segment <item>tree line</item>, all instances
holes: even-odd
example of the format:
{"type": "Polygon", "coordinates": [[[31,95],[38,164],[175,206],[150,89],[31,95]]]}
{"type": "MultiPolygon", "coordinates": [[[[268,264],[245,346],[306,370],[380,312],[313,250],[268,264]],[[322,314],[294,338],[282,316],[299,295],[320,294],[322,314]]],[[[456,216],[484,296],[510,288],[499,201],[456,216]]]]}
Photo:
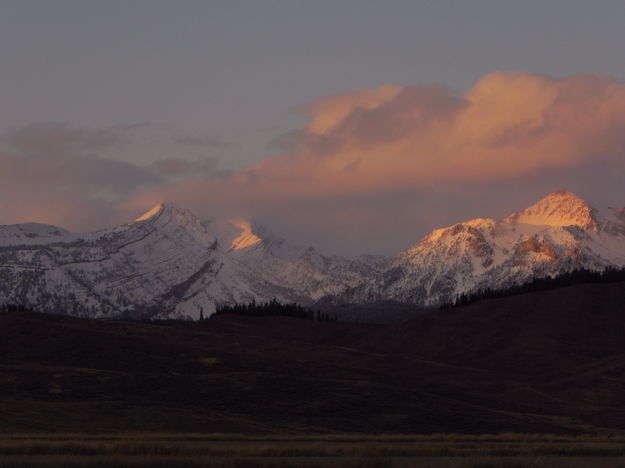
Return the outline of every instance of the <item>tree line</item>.
{"type": "Polygon", "coordinates": [[[498,298],[513,296],[527,293],[550,290],[574,285],[588,283],[609,283],[625,281],[625,268],[609,267],[601,271],[591,270],[583,268],[563,273],[553,277],[549,276],[538,278],[534,278],[530,281],[522,284],[500,289],[485,288],[481,288],[473,292],[463,293],[456,296],[455,300],[441,305],[441,309],[454,307],[465,306],[483,299],[498,298]]]}
{"type": "Polygon", "coordinates": [[[0,313],[15,312],[23,313],[28,312],[35,312],[33,309],[28,306],[26,306],[22,304],[16,304],[9,303],[5,304],[0,304],[0,313]]]}
{"type": "MultiPolygon", "coordinates": [[[[306,308],[296,303],[290,303],[282,304],[275,298],[268,302],[257,302],[254,300],[248,303],[237,303],[233,305],[222,305],[217,307],[214,316],[223,315],[262,316],[282,316],[306,319],[320,321],[338,321],[337,316],[306,308]]],[[[200,312],[200,320],[204,319],[203,311],[200,312]]]]}

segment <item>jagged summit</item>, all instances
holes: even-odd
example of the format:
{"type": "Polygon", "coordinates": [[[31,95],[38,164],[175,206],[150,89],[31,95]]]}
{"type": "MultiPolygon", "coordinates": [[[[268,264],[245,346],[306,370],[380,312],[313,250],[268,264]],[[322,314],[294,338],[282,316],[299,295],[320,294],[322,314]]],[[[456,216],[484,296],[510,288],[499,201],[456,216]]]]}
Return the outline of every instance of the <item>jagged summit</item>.
{"type": "Polygon", "coordinates": [[[364,303],[389,300],[429,306],[453,301],[458,294],[488,288],[506,288],[538,277],[551,276],[578,268],[597,269],[625,266],[625,208],[594,208],[569,191],[561,190],[550,194],[535,204],[502,220],[478,218],[436,230],[392,260],[373,256],[353,258],[324,255],[312,247],[293,245],[256,222],[215,218],[201,222],[191,211],[161,202],[130,223],[91,233],[73,234],[56,227],[33,224],[0,227],[3,262],[0,266],[0,295],[8,301],[27,304],[45,311],[64,310],[74,315],[109,316],[131,312],[151,316],[198,316],[201,310],[208,315],[220,304],[276,299],[288,302],[309,303],[327,296],[337,297],[340,302],[364,303]]]}
{"type": "Polygon", "coordinates": [[[203,222],[207,231],[213,234],[217,238],[219,243],[226,251],[239,250],[262,243],[263,239],[256,234],[253,223],[244,219],[231,219],[213,218],[203,222]]]}
{"type": "Polygon", "coordinates": [[[190,210],[179,208],[173,204],[165,203],[160,203],[126,226],[132,230],[137,230],[139,236],[143,236],[145,229],[157,231],[166,236],[173,236],[180,239],[187,237],[191,238],[200,245],[211,247],[217,240],[216,236],[212,233],[208,231],[201,221],[190,210]]]}
{"type": "Polygon", "coordinates": [[[482,289],[502,289],[541,277],[552,276],[582,268],[593,270],[625,267],[625,209],[619,208],[596,209],[568,190],[560,190],[550,194],[527,209],[512,214],[500,222],[479,218],[455,224],[446,228],[436,230],[393,259],[378,276],[343,294],[338,302],[366,303],[381,300],[393,300],[427,306],[453,301],[457,295],[482,289]]]}
{"type": "Polygon", "coordinates": [[[162,213],[165,209],[166,205],[163,203],[159,203],[139,217],[134,220],[134,222],[141,222],[146,221],[155,217],[162,213]]]}
{"type": "Polygon", "coordinates": [[[156,205],[139,217],[134,220],[134,222],[142,222],[154,219],[165,213],[171,216],[179,215],[185,217],[195,217],[188,209],[179,208],[173,204],[163,202],[156,205]]]}
{"type": "Polygon", "coordinates": [[[249,221],[245,220],[231,220],[230,223],[239,230],[238,234],[231,242],[229,247],[234,250],[239,250],[257,244],[263,240],[255,234],[252,225],[249,221]]]}
{"type": "Polygon", "coordinates": [[[556,226],[568,226],[575,225],[583,228],[596,230],[598,225],[595,215],[596,210],[585,201],[569,191],[563,189],[554,192],[548,195],[540,201],[520,212],[514,213],[504,219],[504,222],[535,225],[556,226]]]}
{"type": "Polygon", "coordinates": [[[28,305],[40,311],[63,311],[69,314],[97,317],[109,317],[128,314],[140,317],[198,317],[201,311],[208,316],[219,305],[276,299],[282,302],[309,303],[325,295],[338,293],[361,282],[380,270],[386,259],[327,256],[317,253],[312,247],[294,247],[253,222],[214,219],[201,222],[191,211],[160,202],[133,222],[89,233],[73,234],[56,227],[37,224],[0,226],[0,246],[2,253],[0,264],[0,298],[7,302],[28,305]]]}
{"type": "Polygon", "coordinates": [[[199,220],[190,210],[178,207],[169,203],[159,203],[132,222],[136,223],[140,223],[148,221],[154,221],[158,219],[165,218],[165,221],[169,221],[175,219],[185,224],[191,223],[194,224],[199,224],[199,220]]]}

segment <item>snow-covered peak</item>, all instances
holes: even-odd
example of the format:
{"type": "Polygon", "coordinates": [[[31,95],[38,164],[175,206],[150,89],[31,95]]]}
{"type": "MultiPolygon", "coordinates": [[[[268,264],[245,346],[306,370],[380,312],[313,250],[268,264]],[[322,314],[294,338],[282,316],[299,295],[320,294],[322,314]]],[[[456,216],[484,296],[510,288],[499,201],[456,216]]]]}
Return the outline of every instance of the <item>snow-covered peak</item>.
{"type": "Polygon", "coordinates": [[[244,220],[233,220],[229,222],[235,227],[239,229],[238,235],[232,240],[230,244],[230,248],[234,250],[239,250],[257,244],[263,240],[253,232],[252,224],[248,221],[244,220]]]}
{"type": "MultiPolygon", "coordinates": [[[[251,254],[263,250],[268,250],[273,254],[282,257],[289,256],[281,250],[292,250],[294,247],[289,244],[282,238],[258,223],[243,219],[225,219],[215,218],[206,221],[203,223],[207,231],[213,234],[218,240],[220,245],[227,251],[237,251],[237,254],[251,254]]],[[[299,256],[301,248],[296,248],[297,251],[295,256],[299,256]]]]}
{"type": "Polygon", "coordinates": [[[586,229],[591,229],[596,230],[598,225],[595,215],[595,210],[582,199],[567,190],[560,190],[550,194],[535,204],[522,211],[512,214],[503,220],[504,222],[522,224],[552,226],[570,226],[574,225],[586,229]]]}
{"type": "Polygon", "coordinates": [[[195,217],[189,210],[176,207],[177,206],[167,203],[159,203],[139,217],[134,220],[134,222],[143,222],[152,220],[156,220],[158,218],[163,215],[167,215],[168,218],[175,217],[183,217],[181,218],[195,217]]]}
{"type": "Polygon", "coordinates": [[[434,231],[419,242],[396,257],[375,277],[342,294],[338,301],[363,303],[384,300],[393,300],[421,305],[435,305],[455,300],[458,295],[482,289],[503,289],[529,281],[533,278],[552,276],[582,268],[600,270],[609,267],[625,267],[625,208],[595,209],[569,191],[562,190],[553,193],[526,209],[511,215],[500,222],[477,218],[434,231]]]}
{"type": "Polygon", "coordinates": [[[190,210],[179,208],[174,205],[166,203],[160,203],[152,208],[141,216],[134,220],[134,223],[155,222],[162,219],[163,223],[168,223],[175,220],[179,223],[186,224],[190,223],[199,224],[199,220],[195,216],[190,210]]]}
{"type": "Polygon", "coordinates": [[[215,236],[210,233],[201,222],[190,210],[182,209],[170,204],[160,203],[151,209],[128,225],[123,226],[122,229],[154,229],[164,235],[180,236],[183,232],[191,236],[197,241],[204,245],[210,246],[216,240],[215,236]]]}
{"type": "Polygon", "coordinates": [[[149,210],[139,217],[134,220],[134,222],[141,222],[149,220],[161,214],[163,211],[165,207],[164,203],[160,203],[149,210]]]}
{"type": "Polygon", "coordinates": [[[244,219],[223,219],[217,218],[208,220],[203,223],[207,231],[216,237],[221,247],[227,251],[244,249],[260,243],[264,240],[255,232],[254,224],[249,221],[244,219]]]}

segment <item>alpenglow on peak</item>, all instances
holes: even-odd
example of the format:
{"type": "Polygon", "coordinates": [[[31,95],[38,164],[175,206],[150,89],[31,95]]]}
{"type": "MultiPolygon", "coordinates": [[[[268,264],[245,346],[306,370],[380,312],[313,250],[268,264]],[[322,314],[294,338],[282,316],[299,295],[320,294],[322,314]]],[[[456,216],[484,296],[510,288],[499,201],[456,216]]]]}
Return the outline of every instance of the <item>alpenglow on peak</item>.
{"type": "Polygon", "coordinates": [[[231,241],[230,248],[234,250],[239,250],[257,244],[263,240],[253,232],[252,224],[246,220],[231,220],[230,222],[232,225],[240,230],[238,236],[231,241]]]}
{"type": "Polygon", "coordinates": [[[163,203],[159,203],[139,217],[134,220],[134,222],[140,222],[148,220],[157,215],[161,213],[165,208],[165,204],[163,203]]]}
{"type": "Polygon", "coordinates": [[[199,222],[193,213],[189,209],[181,208],[169,203],[159,203],[139,217],[134,220],[134,222],[143,222],[159,218],[164,215],[170,218],[175,218],[189,222],[191,220],[199,222]]]}
{"type": "Polygon", "coordinates": [[[597,221],[595,215],[595,210],[583,200],[568,190],[558,190],[548,195],[533,205],[519,212],[512,214],[503,220],[506,222],[535,225],[556,226],[569,226],[574,225],[579,226],[585,229],[597,229],[597,221]]]}

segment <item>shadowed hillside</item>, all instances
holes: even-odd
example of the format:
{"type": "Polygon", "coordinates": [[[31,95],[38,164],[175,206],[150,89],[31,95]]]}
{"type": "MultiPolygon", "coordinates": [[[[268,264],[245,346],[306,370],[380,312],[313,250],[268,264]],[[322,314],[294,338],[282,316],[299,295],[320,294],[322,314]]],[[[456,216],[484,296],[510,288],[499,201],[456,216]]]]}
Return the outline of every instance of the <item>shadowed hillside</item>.
{"type": "Polygon", "coordinates": [[[625,420],[625,283],[584,285],[479,302],[463,307],[431,312],[400,325],[381,325],[323,322],[284,317],[221,316],[200,322],[155,324],[99,321],[30,313],[0,313],[0,431],[69,431],[275,432],[495,433],[500,432],[622,432],[625,420]]]}

